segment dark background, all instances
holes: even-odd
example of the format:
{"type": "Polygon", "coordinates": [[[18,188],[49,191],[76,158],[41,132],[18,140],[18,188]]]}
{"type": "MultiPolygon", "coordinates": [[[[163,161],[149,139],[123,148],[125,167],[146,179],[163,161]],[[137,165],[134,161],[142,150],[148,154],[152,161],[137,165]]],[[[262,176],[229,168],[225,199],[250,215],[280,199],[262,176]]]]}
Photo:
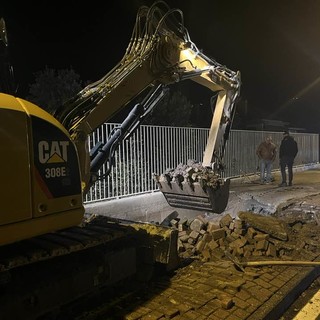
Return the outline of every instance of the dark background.
{"type": "MultiPolygon", "coordinates": [[[[206,54],[234,71],[240,70],[242,79],[241,100],[246,102],[250,119],[262,118],[289,121],[292,126],[303,127],[312,132],[319,132],[320,96],[320,1],[303,0],[289,0],[253,1],[239,0],[229,1],[203,0],[191,1],[167,0],[169,6],[180,8],[184,14],[184,20],[192,41],[206,54]]],[[[14,66],[16,79],[19,84],[18,95],[23,96],[28,92],[29,84],[34,80],[34,72],[42,70],[46,67],[57,69],[72,68],[86,81],[96,81],[108,72],[122,57],[129,42],[138,8],[142,5],[150,5],[154,1],[120,1],[111,0],[99,3],[93,2],[82,3],[74,1],[19,2],[13,1],[0,4],[0,15],[5,19],[8,33],[11,62],[14,66]]],[[[193,95],[197,103],[202,103],[200,90],[193,95]]]]}

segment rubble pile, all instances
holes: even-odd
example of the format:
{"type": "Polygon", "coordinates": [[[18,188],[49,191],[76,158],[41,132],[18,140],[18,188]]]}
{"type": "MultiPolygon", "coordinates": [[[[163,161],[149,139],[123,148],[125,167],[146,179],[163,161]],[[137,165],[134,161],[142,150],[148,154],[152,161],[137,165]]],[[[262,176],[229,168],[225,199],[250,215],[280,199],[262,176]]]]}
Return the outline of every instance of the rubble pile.
{"type": "Polygon", "coordinates": [[[197,216],[194,220],[190,221],[186,220],[182,221],[177,217],[170,221],[171,226],[179,230],[178,249],[181,258],[194,258],[205,262],[223,260],[230,258],[230,256],[235,257],[239,260],[255,260],[259,259],[288,260],[313,260],[319,255],[320,245],[320,227],[313,221],[303,221],[300,219],[291,218],[287,221],[275,218],[271,216],[260,216],[251,212],[239,212],[237,218],[233,218],[228,214],[224,215],[219,221],[209,221],[202,215],[197,216]]]}
{"type": "Polygon", "coordinates": [[[187,183],[192,186],[197,181],[204,190],[207,187],[217,187],[220,183],[220,177],[218,173],[210,168],[202,166],[202,164],[194,160],[189,159],[186,164],[179,164],[176,168],[168,169],[160,175],[156,174],[153,175],[156,182],[165,182],[169,184],[169,185],[173,182],[177,183],[182,188],[182,183],[187,183]]]}

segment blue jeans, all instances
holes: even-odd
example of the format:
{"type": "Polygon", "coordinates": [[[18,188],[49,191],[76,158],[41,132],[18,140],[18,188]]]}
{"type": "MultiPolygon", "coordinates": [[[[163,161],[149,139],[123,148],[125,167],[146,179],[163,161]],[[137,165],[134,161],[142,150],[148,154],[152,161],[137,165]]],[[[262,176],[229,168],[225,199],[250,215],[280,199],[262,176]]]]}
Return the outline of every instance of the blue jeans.
{"type": "Polygon", "coordinates": [[[267,181],[265,182],[271,182],[272,178],[271,174],[272,166],[272,160],[266,160],[260,159],[260,178],[261,182],[267,181]]]}

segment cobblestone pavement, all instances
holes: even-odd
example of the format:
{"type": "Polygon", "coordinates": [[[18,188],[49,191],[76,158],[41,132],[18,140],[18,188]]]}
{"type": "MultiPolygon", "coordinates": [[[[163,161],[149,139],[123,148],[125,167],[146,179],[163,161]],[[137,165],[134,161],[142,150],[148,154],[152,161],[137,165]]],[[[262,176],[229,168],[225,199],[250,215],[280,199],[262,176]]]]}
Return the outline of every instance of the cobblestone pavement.
{"type": "Polygon", "coordinates": [[[189,265],[179,270],[171,277],[165,276],[158,279],[142,289],[127,293],[106,304],[102,303],[98,308],[78,318],[87,320],[96,319],[126,319],[130,320],[137,319],[185,319],[239,320],[243,319],[254,320],[278,320],[291,304],[312,282],[319,274],[319,268],[299,266],[266,266],[258,268],[245,268],[245,272],[239,271],[230,262],[212,263],[206,263],[195,261],[189,265]]]}
{"type": "MultiPolygon", "coordinates": [[[[213,261],[204,261],[196,258],[177,270],[171,275],[163,275],[142,288],[137,288],[101,305],[91,312],[81,316],[77,319],[125,319],[129,320],[138,319],[144,320],[149,319],[187,319],[262,320],[278,320],[294,300],[319,276],[320,270],[319,266],[314,265],[269,265],[254,267],[246,266],[240,269],[234,262],[229,260],[213,261]]],[[[320,261],[320,248],[317,244],[320,240],[316,237],[320,230],[318,222],[318,214],[320,210],[320,170],[315,169],[302,172],[295,172],[293,187],[278,188],[277,179],[272,185],[258,185],[253,182],[245,183],[240,180],[232,185],[233,204],[225,211],[234,216],[236,211],[248,210],[247,206],[251,206],[252,211],[265,215],[271,214],[280,219],[284,217],[311,221],[313,227],[307,237],[297,238],[297,243],[304,243],[315,240],[313,244],[315,250],[303,252],[294,260],[315,261],[320,261]]]]}

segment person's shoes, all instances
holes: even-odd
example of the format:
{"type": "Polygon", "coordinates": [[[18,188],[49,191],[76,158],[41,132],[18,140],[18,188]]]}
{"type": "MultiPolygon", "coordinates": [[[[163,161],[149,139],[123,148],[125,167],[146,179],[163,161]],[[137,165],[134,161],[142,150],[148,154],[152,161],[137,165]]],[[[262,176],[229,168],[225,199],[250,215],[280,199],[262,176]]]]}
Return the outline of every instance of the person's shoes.
{"type": "Polygon", "coordinates": [[[288,182],[290,183],[287,185],[292,186],[292,182],[288,182]]]}
{"type": "Polygon", "coordinates": [[[283,182],[277,186],[282,187],[286,187],[287,185],[287,183],[285,182],[283,182]]]}

